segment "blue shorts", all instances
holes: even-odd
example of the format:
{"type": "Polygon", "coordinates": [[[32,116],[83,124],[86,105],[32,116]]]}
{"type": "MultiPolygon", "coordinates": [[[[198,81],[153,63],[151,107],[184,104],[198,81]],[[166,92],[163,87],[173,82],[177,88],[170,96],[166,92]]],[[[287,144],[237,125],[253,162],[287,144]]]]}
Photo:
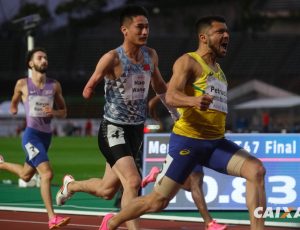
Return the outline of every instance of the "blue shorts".
{"type": "Polygon", "coordinates": [[[192,171],[193,172],[198,173],[202,173],[203,175],[203,166],[199,164],[197,164],[192,171]]]}
{"type": "Polygon", "coordinates": [[[27,127],[23,135],[22,140],[22,147],[26,154],[26,163],[30,165],[31,167],[36,168],[40,163],[44,162],[49,161],[47,152],[50,145],[51,141],[52,134],[38,131],[38,130],[27,127]]]}
{"type": "Polygon", "coordinates": [[[169,154],[172,158],[171,162],[167,166],[168,168],[165,175],[179,183],[183,184],[191,172],[195,170],[195,167],[204,166],[219,172],[222,173],[227,174],[227,165],[231,158],[241,147],[231,141],[224,138],[219,139],[215,140],[206,140],[196,139],[178,135],[172,133],[170,138],[169,147],[169,154]]]}

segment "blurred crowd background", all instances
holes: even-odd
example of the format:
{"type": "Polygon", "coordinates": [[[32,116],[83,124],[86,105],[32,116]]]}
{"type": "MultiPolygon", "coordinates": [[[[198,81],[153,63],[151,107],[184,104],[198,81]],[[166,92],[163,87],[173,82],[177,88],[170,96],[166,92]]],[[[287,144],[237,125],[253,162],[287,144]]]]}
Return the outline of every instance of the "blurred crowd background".
{"type": "MultiPolygon", "coordinates": [[[[97,88],[96,96],[91,101],[85,101],[81,96],[83,88],[93,71],[101,55],[121,44],[122,38],[119,28],[119,9],[125,4],[135,3],[144,6],[149,12],[150,29],[149,46],[155,48],[159,56],[159,66],[164,79],[168,81],[172,73],[172,64],[182,54],[196,49],[197,43],[194,25],[197,18],[206,15],[221,15],[225,17],[230,30],[230,42],[227,57],[219,61],[227,77],[229,84],[228,100],[229,110],[227,132],[300,132],[300,95],[300,0],[294,0],[139,0],[68,0],[64,1],[54,0],[0,0],[0,107],[0,120],[2,128],[0,135],[16,135],[22,128],[25,117],[13,118],[5,112],[5,103],[10,100],[16,80],[26,75],[25,58],[28,47],[28,36],[34,37],[34,46],[43,46],[48,50],[49,64],[48,76],[56,79],[61,82],[68,109],[68,119],[54,122],[53,131],[61,135],[95,135],[97,131],[97,123],[102,116],[103,102],[103,84],[97,88]],[[17,20],[38,14],[40,19],[29,18],[29,22],[17,20]],[[86,126],[90,127],[87,133],[86,126]]],[[[147,120],[145,132],[169,132],[172,124],[167,112],[162,106],[158,108],[161,121],[147,120]]],[[[154,96],[152,91],[148,97],[154,96]]]]}

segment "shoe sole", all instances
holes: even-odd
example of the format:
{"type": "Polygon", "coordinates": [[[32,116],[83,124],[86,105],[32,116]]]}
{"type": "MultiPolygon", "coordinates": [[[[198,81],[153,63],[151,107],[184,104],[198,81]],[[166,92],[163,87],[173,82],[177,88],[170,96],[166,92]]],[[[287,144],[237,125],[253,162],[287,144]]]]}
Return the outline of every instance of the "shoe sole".
{"type": "Polygon", "coordinates": [[[60,224],[55,225],[48,229],[54,229],[59,228],[66,225],[70,222],[71,218],[69,217],[67,217],[63,219],[65,220],[59,223],[60,224]]]}
{"type": "Polygon", "coordinates": [[[57,203],[58,197],[61,193],[62,195],[63,187],[64,186],[62,186],[57,193],[56,198],[56,204],[59,206],[61,206],[65,204],[65,202],[61,202],[60,205],[58,201],[57,203]]]}
{"type": "Polygon", "coordinates": [[[105,215],[100,226],[98,230],[101,230],[103,228],[107,229],[107,224],[109,220],[113,217],[114,217],[115,214],[112,213],[110,214],[105,215]]]}
{"type": "MultiPolygon", "coordinates": [[[[226,226],[225,226],[219,230],[227,230],[228,228],[227,224],[226,226]]],[[[208,230],[208,228],[205,229],[208,230]]]]}
{"type": "Polygon", "coordinates": [[[155,173],[156,175],[157,176],[160,171],[159,169],[158,172],[156,168],[154,172],[154,168],[152,172],[152,169],[147,176],[142,180],[141,186],[142,188],[146,187],[149,183],[157,181],[156,180],[156,178],[154,178],[155,173]]]}

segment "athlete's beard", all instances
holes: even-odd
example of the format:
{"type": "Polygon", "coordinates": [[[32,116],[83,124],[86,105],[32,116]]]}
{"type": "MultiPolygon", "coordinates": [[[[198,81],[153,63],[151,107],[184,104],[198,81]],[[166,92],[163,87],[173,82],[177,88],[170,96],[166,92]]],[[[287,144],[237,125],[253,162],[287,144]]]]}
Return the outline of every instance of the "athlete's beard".
{"type": "Polygon", "coordinates": [[[47,69],[48,66],[46,65],[42,65],[40,66],[34,65],[34,69],[38,72],[42,73],[42,74],[46,73],[47,69]]]}
{"type": "Polygon", "coordinates": [[[220,53],[219,49],[213,45],[212,44],[211,40],[209,38],[208,42],[208,46],[213,52],[216,56],[217,58],[221,58],[225,56],[224,55],[220,53]]]}

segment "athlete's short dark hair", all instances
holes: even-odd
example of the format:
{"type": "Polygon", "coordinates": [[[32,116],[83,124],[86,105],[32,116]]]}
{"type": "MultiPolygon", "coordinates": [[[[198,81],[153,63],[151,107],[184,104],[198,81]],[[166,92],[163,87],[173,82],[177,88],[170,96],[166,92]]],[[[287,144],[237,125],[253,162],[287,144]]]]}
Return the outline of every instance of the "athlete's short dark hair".
{"type": "Polygon", "coordinates": [[[122,26],[127,19],[130,19],[130,21],[133,17],[142,15],[148,18],[148,13],[146,9],[144,7],[136,5],[126,5],[122,10],[120,14],[120,25],[122,26]]]}
{"type": "Polygon", "coordinates": [[[226,22],[225,18],[221,16],[216,16],[218,15],[214,16],[213,15],[211,16],[206,16],[198,19],[195,26],[196,26],[196,30],[197,34],[201,33],[203,30],[209,27],[210,27],[213,22],[217,22],[226,23],[226,22]]]}
{"type": "Polygon", "coordinates": [[[42,52],[47,53],[45,49],[46,48],[41,47],[38,47],[34,48],[32,50],[28,51],[26,59],[26,66],[30,69],[31,69],[31,65],[30,67],[29,63],[32,59],[33,55],[37,52],[41,51],[42,52]]]}

